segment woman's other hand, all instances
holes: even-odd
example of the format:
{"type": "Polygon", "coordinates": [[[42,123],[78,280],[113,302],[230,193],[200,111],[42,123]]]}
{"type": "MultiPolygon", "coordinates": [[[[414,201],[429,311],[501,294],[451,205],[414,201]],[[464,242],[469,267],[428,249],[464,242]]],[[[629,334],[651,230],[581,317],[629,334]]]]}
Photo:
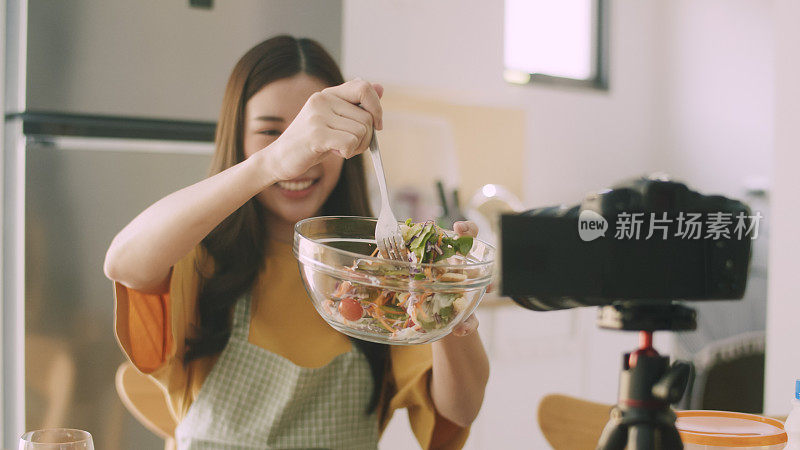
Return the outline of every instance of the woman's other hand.
{"type": "Polygon", "coordinates": [[[369,83],[363,80],[356,79],[340,85],[328,88],[314,94],[310,97],[296,117],[276,141],[266,148],[268,156],[267,162],[278,181],[293,179],[300,176],[324,158],[332,154],[344,158],[350,158],[363,152],[369,147],[373,128],[382,130],[382,110],[380,101],[383,91],[382,85],[369,83]]]}
{"type": "MultiPolygon", "coordinates": [[[[431,396],[438,413],[452,422],[462,427],[469,426],[477,415],[480,409],[489,375],[489,361],[477,330],[478,321],[472,314],[468,319],[456,326],[451,334],[431,344],[433,359],[433,371],[430,383],[431,396]]],[[[473,222],[456,222],[453,229],[458,235],[475,237],[479,230],[473,222]]]]}
{"type": "MultiPolygon", "coordinates": [[[[471,314],[468,318],[454,327],[452,334],[455,336],[463,337],[471,334],[477,330],[479,323],[474,314],[471,314]]],[[[478,233],[478,227],[474,222],[468,221],[454,222],[454,231],[460,236],[467,236],[476,237],[478,233]]]]}

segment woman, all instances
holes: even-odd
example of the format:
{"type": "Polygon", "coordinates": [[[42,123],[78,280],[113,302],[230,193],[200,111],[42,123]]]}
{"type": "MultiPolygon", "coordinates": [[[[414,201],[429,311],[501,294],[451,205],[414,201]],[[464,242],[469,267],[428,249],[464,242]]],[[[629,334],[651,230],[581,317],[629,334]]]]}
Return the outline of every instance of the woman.
{"type": "MultiPolygon", "coordinates": [[[[468,427],[479,411],[488,375],[488,361],[476,330],[477,322],[472,316],[451,335],[429,346],[390,347],[347,338],[324,323],[308,300],[290,248],[294,222],[318,214],[368,215],[362,157],[374,129],[382,129],[381,86],[358,80],[345,83],[334,61],[317,42],[280,35],[255,46],[238,61],[228,82],[216,136],[216,148],[210,177],[165,197],[142,212],[115,237],[106,255],[105,274],[115,282],[117,338],[128,357],[141,371],[152,375],[164,388],[179,424],[175,434],[180,448],[375,448],[380,433],[396,408],[407,408],[414,433],[423,448],[459,448],[466,439],[468,427]]],[[[458,223],[455,231],[475,235],[475,224],[458,223]]]]}

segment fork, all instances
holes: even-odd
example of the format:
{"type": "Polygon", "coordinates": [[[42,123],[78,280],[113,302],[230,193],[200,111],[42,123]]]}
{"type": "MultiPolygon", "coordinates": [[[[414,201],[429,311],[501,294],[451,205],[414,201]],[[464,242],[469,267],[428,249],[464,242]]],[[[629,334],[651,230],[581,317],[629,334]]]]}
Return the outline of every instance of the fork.
{"type": "Polygon", "coordinates": [[[381,195],[381,207],[375,231],[376,244],[382,257],[389,259],[401,261],[407,261],[407,250],[396,218],[390,207],[385,175],[382,164],[376,133],[374,129],[369,147],[381,195]]]}

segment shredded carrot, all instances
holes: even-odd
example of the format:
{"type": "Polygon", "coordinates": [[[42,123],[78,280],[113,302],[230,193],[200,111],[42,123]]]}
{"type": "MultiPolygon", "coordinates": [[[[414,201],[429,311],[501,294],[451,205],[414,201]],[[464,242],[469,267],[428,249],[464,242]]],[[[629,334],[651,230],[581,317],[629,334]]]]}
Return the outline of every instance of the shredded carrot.
{"type": "Polygon", "coordinates": [[[405,306],[405,304],[410,297],[409,293],[408,295],[407,293],[401,300],[401,295],[399,295],[397,296],[398,300],[398,305],[403,306],[405,306]]]}
{"type": "Polygon", "coordinates": [[[378,297],[375,302],[378,306],[381,306],[385,304],[389,296],[387,291],[382,291],[380,295],[378,297]]]}
{"type": "Polygon", "coordinates": [[[378,252],[379,254],[379,248],[378,250],[377,246],[370,256],[373,257],[377,256],[378,252]]]}
{"type": "Polygon", "coordinates": [[[394,332],[395,330],[391,328],[391,326],[386,321],[383,316],[383,312],[377,307],[371,309],[373,310],[368,312],[372,317],[378,320],[380,324],[390,332],[394,332]]]}
{"type": "Polygon", "coordinates": [[[379,315],[377,318],[380,324],[389,331],[391,332],[395,332],[395,330],[391,328],[391,326],[387,323],[382,315],[379,315]]]}

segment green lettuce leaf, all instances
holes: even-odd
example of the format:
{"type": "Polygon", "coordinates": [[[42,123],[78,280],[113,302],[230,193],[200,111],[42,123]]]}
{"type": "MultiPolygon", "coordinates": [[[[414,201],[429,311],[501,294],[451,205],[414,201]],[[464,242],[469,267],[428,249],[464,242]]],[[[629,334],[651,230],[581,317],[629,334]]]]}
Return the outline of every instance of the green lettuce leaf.
{"type": "Polygon", "coordinates": [[[409,246],[413,237],[423,229],[424,223],[410,224],[410,219],[406,222],[405,226],[401,226],[401,230],[406,246],[409,246]]]}
{"type": "Polygon", "coordinates": [[[421,234],[412,240],[408,246],[412,251],[415,250],[421,246],[424,248],[424,244],[430,236],[433,229],[433,224],[428,222],[422,229],[421,234]]]}
{"type": "Polygon", "coordinates": [[[442,254],[435,257],[434,262],[438,262],[454,255],[455,251],[453,247],[451,246],[447,246],[443,245],[442,248],[443,253],[442,254]]]}
{"type": "Polygon", "coordinates": [[[453,246],[456,252],[457,252],[464,256],[468,255],[473,245],[473,238],[469,236],[463,236],[458,238],[453,246]]]}

